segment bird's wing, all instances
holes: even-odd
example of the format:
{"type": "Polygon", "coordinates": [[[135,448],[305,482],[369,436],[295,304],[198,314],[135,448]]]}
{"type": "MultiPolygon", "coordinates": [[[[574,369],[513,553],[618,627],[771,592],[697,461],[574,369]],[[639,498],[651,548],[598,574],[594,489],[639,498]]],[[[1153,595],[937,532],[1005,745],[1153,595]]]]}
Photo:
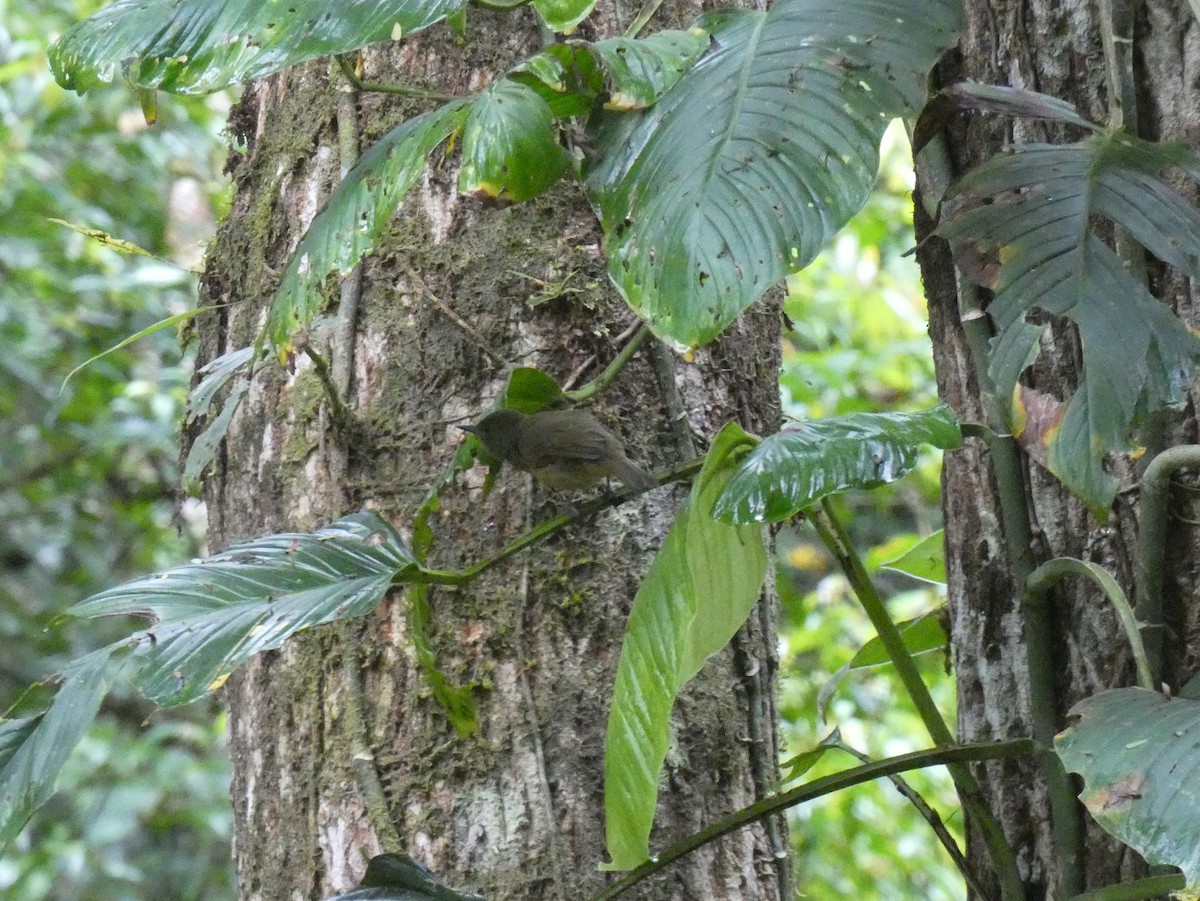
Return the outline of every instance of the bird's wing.
{"type": "Polygon", "coordinates": [[[522,443],[521,453],[532,469],[566,461],[597,462],[605,459],[608,454],[607,436],[603,433],[593,432],[573,431],[566,434],[559,433],[551,435],[544,432],[538,441],[527,440],[522,443]]]}

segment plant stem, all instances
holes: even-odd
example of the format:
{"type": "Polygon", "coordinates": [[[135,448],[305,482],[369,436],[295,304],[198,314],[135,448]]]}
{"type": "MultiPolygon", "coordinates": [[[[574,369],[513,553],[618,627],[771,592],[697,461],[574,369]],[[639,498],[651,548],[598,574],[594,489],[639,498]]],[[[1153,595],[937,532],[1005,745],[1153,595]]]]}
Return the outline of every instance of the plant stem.
{"type": "Polygon", "coordinates": [[[1023,601],[1027,604],[1047,604],[1049,589],[1069,575],[1080,575],[1090,579],[1099,587],[1114,607],[1131,646],[1138,674],[1139,686],[1154,691],[1156,687],[1147,659],[1147,655],[1133,610],[1120,586],[1108,572],[1096,564],[1061,556],[1048,561],[1037,568],[1027,579],[1023,601]]]}
{"type": "MultiPolygon", "coordinates": [[[[929,693],[914,661],[846,533],[826,499],[819,506],[806,511],[820,537],[839,564],[873,625],[924,725],[936,744],[946,746],[953,744],[954,737],[929,693]]],[[[1015,857],[999,825],[984,801],[980,787],[968,768],[961,763],[947,767],[966,808],[974,818],[982,833],[1000,884],[1001,897],[1007,901],[1018,901],[1025,896],[1015,857]]]]}
{"type": "Polygon", "coordinates": [[[575,401],[583,401],[604,390],[613,382],[625,366],[653,334],[642,324],[600,375],[594,379],[577,389],[565,392],[566,396],[575,401]]]}
{"type": "Polygon", "coordinates": [[[414,86],[397,83],[388,84],[364,81],[356,72],[353,65],[342,56],[336,56],[337,61],[343,73],[349,82],[359,91],[385,93],[445,103],[464,98],[457,95],[449,94],[414,86]]]}
{"type": "Polygon", "coordinates": [[[1073,896],[1065,901],[1141,901],[1145,899],[1159,898],[1170,893],[1182,891],[1186,886],[1186,878],[1181,874],[1172,874],[1141,879],[1131,883],[1109,886],[1073,896]]]}
{"type": "Polygon", "coordinates": [[[1163,592],[1170,484],[1171,477],[1181,468],[1200,466],[1200,445],[1186,445],[1170,448],[1156,455],[1147,467],[1142,477],[1139,505],[1139,529],[1135,578],[1137,595],[1135,611],[1143,636],[1149,670],[1156,686],[1161,683],[1163,660],[1163,592]]]}
{"type": "Polygon", "coordinates": [[[651,860],[644,863],[594,897],[589,901],[609,901],[689,853],[744,826],[810,800],[863,783],[909,770],[939,765],[963,767],[969,761],[995,760],[1029,754],[1035,745],[1028,739],[1016,739],[1002,742],[990,742],[927,750],[901,755],[814,780],[771,798],[766,798],[715,822],[689,837],[671,846],[651,860]]]}

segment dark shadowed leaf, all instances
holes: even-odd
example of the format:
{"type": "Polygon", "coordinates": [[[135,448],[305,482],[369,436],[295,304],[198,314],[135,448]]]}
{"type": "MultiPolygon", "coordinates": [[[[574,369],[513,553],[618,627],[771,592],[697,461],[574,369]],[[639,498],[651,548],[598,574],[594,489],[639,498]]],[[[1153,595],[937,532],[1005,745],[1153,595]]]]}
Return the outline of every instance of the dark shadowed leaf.
{"type": "Polygon", "coordinates": [[[121,77],[137,85],[178,93],[207,93],[322,56],[347,52],[378,41],[395,40],[438,22],[464,5],[464,0],[344,0],[335,6],[324,0],[289,0],[288,4],[257,0],[118,0],[73,27],[50,48],[50,63],[59,85],[81,93],[121,77]]]}
{"type": "Polygon", "coordinates": [[[642,113],[599,116],[593,138],[598,155],[587,172],[586,188],[603,225],[610,275],[630,304],[659,336],[686,347],[708,342],[775,282],[810,263],[826,240],[861,207],[875,181],[880,137],[891,118],[913,111],[925,101],[927,72],[941,52],[954,43],[962,10],[955,0],[876,0],[777,0],[766,13],[743,10],[717,11],[696,23],[711,34],[713,48],[653,107],[642,113]]]}
{"type": "Polygon", "coordinates": [[[946,450],[960,446],[961,433],[952,411],[944,404],[931,409],[916,413],[862,413],[811,421],[768,437],[744,459],[715,506],[714,514],[724,521],[737,523],[775,522],[787,519],[826,496],[853,488],[868,489],[900,479],[915,466],[920,445],[927,443],[946,450]]]}
{"type": "Polygon", "coordinates": [[[1196,752],[1200,729],[1200,702],[1184,699],[1170,699],[1158,693],[1136,688],[1122,688],[1087,698],[1069,711],[1080,721],[1056,737],[1055,748],[1067,770],[1082,775],[1086,786],[1079,797],[1102,828],[1139,852],[1152,865],[1174,865],[1183,870],[1189,889],[1200,890],[1200,758],[1196,752]]]}
{"type": "Polygon", "coordinates": [[[455,102],[407,120],[379,139],[342,180],[308,228],[287,265],[274,298],[268,318],[268,337],[273,343],[285,347],[296,330],[308,324],[326,300],[321,290],[329,274],[345,275],[371,250],[405,195],[423,172],[427,156],[464,124],[468,106],[463,102],[455,102]]]}
{"type": "Polygon", "coordinates": [[[1009,86],[964,82],[942,89],[923,109],[913,130],[912,145],[914,155],[918,154],[933,136],[950,121],[955,114],[962,111],[981,111],[1005,114],[1022,118],[1047,119],[1074,125],[1093,132],[1100,130],[1099,126],[1082,117],[1070,103],[1048,95],[1009,86]]]}
{"type": "Polygon", "coordinates": [[[108,647],[87,655],[71,663],[63,672],[61,685],[46,712],[26,718],[0,721],[0,850],[18,835],[33,812],[51,796],[60,769],[94,720],[100,704],[126,655],[119,660],[113,660],[114,647],[108,647]]]}
{"type": "Polygon", "coordinates": [[[366,614],[383,598],[395,576],[417,565],[397,532],[376,514],[364,512],[312,533],[285,533],[242,542],[210,557],[93,595],[72,609],[73,615],[89,617],[119,614],[138,614],[152,617],[156,623],[136,639],[134,684],[151,700],[162,705],[185,704],[217,689],[237,666],[260,651],[276,648],[296,632],[324,623],[366,614]]]}
{"type": "Polygon", "coordinates": [[[421,864],[405,854],[388,853],[375,856],[369,861],[367,871],[357,890],[335,896],[327,901],[427,901],[484,901],[483,896],[457,892],[449,888],[421,864]]]}
{"type": "Polygon", "coordinates": [[[658,793],[659,774],[670,740],[670,710],[680,689],[700,669],[707,657],[725,645],[744,621],[760,592],[766,570],[766,551],[760,526],[728,526],[712,518],[712,507],[733,470],[737,454],[754,441],[732,423],[719,433],[685,504],[636,595],[618,665],[605,748],[605,812],[610,869],[630,869],[648,859],[648,840],[658,793]]]}
{"type": "Polygon", "coordinates": [[[1018,374],[1036,357],[1041,327],[1025,321],[1033,308],[1070,319],[1078,328],[1084,362],[1079,386],[1056,417],[1039,419],[1046,427],[1036,435],[1052,472],[1097,511],[1107,510],[1118,486],[1103,466],[1106,454],[1129,449],[1132,427],[1142,415],[1182,403],[1200,342],[1092,230],[1098,218],[1118,224],[1151,253],[1193,277],[1200,275],[1200,213],[1162,178],[1163,169],[1177,166],[1197,178],[1200,158],[1187,148],[1149,143],[1121,134],[1102,134],[1072,145],[1027,145],[993,158],[965,177],[952,191],[947,208],[954,210],[939,230],[961,254],[994,256],[1000,263],[988,285],[995,293],[988,310],[997,328],[990,369],[1000,402],[1014,403],[1018,374]]]}

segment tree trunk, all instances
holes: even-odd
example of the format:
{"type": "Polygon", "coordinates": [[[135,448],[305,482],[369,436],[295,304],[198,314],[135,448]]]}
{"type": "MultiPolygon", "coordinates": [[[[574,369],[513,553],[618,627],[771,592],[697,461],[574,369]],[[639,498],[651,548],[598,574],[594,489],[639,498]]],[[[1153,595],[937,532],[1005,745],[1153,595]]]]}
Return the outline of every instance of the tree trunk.
{"type": "MultiPolygon", "coordinates": [[[[991,449],[975,439],[963,450],[946,456],[943,483],[953,647],[959,690],[959,738],[974,741],[1030,734],[1035,713],[1028,690],[1027,637],[1034,629],[1050,634],[1056,683],[1053,719],[1057,729],[1067,725],[1066,712],[1077,700],[1133,680],[1132,658],[1109,603],[1084,580],[1064,582],[1053,594],[1046,624],[1031,622],[1020,604],[1019,569],[1062,555],[1094,561],[1112,572],[1132,599],[1139,469],[1127,458],[1110,462],[1123,487],[1106,522],[1098,521],[1047,472],[1009,442],[1001,441],[991,449]],[[1019,515],[1006,522],[1000,492],[1013,488],[1019,515]]],[[[944,65],[938,74],[941,85],[968,80],[1022,87],[1066,99],[1095,122],[1113,122],[1109,107],[1121,106],[1126,129],[1155,140],[1196,140],[1198,133],[1197,30],[1186,5],[1157,0],[1134,4],[1133,60],[1137,89],[1121,103],[1108,87],[1101,17],[1109,4],[1081,4],[1052,0],[967,0],[968,28],[959,58],[944,65]]],[[[1060,856],[1051,839],[1045,784],[1034,765],[990,764],[978,771],[1019,859],[1029,898],[1062,898],[1060,856]]],[[[927,290],[940,392],[964,421],[988,422],[989,401],[982,388],[966,334],[952,260],[944,242],[925,242],[919,253],[927,290]]],[[[964,115],[945,136],[955,177],[1013,142],[1075,140],[1043,122],[964,115]]],[[[1167,682],[1175,687],[1196,666],[1195,614],[1180,609],[1178,600],[1196,590],[1196,544],[1176,531],[1174,613],[1167,612],[1177,637],[1168,649],[1167,682]]],[[[1145,873],[1138,855],[1109,838],[1081,813],[1087,823],[1083,865],[1085,887],[1093,888],[1145,873]]],[[[1069,330],[1055,328],[1055,352],[1044,350],[1027,381],[1041,391],[1066,400],[1078,379],[1078,347],[1069,330]]],[[[1151,264],[1154,292],[1193,322],[1188,285],[1151,264]]],[[[1169,423],[1160,442],[1152,442],[1140,468],[1161,446],[1194,442],[1196,429],[1190,412],[1169,423]]],[[[927,160],[918,166],[917,229],[920,240],[933,226],[924,204],[935,202],[927,160]]],[[[986,866],[982,845],[971,832],[970,855],[977,866],[986,866]]]]}
{"type": "MultiPolygon", "coordinates": [[[[609,698],[630,602],[687,489],[665,487],[572,527],[457,590],[432,590],[430,631],[438,668],[450,681],[470,686],[480,719],[476,735],[459,739],[432,694],[413,649],[409,598],[397,591],[366,621],[310,633],[255,659],[229,681],[237,863],[242,899],[320,898],[356,886],[368,857],[383,849],[379,813],[396,826],[403,848],[453,886],[499,899],[583,899],[603,886],[602,754],[609,698]],[[383,807],[371,810],[372,771],[383,788],[383,807]]],[[[521,207],[500,209],[457,198],[449,163],[429,169],[365,264],[347,339],[316,322],[307,338],[348,386],[349,423],[336,428],[320,378],[302,353],[285,367],[261,371],[235,419],[205,490],[213,549],[256,534],[315,528],[366,506],[409,533],[414,515],[455,454],[462,425],[489,407],[513,366],[536,366],[560,381],[592,378],[614,357],[634,320],[604,275],[597,228],[578,187],[569,184],[521,207]]],[[[229,159],[237,188],[230,215],[209,257],[204,303],[231,303],[200,326],[204,359],[253,342],[279,270],[335,182],[356,135],[362,147],[427,104],[383,94],[338,92],[328,64],[318,62],[254,83],[233,113],[230,130],[245,149],[229,159]]],[[[776,776],[774,606],[768,596],[730,648],[715,656],[678,702],[652,846],[658,848],[763,795],[776,776]]],[[[777,429],[778,310],[769,302],[741,320],[723,339],[687,363],[651,342],[592,408],[622,436],[634,460],[653,468],[687,459],[730,418],[760,433],[777,429]]],[[[471,9],[465,39],[442,28],[364,55],[367,81],[419,83],[452,94],[477,90],[540,45],[532,10],[495,14],[471,9]]],[[[490,556],[563,503],[509,469],[486,495],[478,467],[442,491],[428,564],[450,570],[490,556]]],[[[784,829],[773,824],[736,833],[683,861],[634,898],[772,899],[788,897],[784,829]]],[[[343,318],[355,296],[354,277],[340,288],[343,318]]],[[[665,14],[686,24],[697,10],[677,5],[665,14]]],[[[619,12],[610,8],[601,21],[613,32],[619,12]]]]}

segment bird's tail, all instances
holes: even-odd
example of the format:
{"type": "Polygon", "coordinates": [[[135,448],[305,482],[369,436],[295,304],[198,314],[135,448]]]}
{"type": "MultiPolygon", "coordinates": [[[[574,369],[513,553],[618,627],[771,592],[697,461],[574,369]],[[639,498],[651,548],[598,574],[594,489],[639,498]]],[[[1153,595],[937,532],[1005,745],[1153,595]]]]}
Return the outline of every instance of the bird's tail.
{"type": "Polygon", "coordinates": [[[658,486],[658,481],[652,476],[626,458],[622,456],[614,467],[614,475],[628,488],[639,491],[645,491],[658,486]]]}

